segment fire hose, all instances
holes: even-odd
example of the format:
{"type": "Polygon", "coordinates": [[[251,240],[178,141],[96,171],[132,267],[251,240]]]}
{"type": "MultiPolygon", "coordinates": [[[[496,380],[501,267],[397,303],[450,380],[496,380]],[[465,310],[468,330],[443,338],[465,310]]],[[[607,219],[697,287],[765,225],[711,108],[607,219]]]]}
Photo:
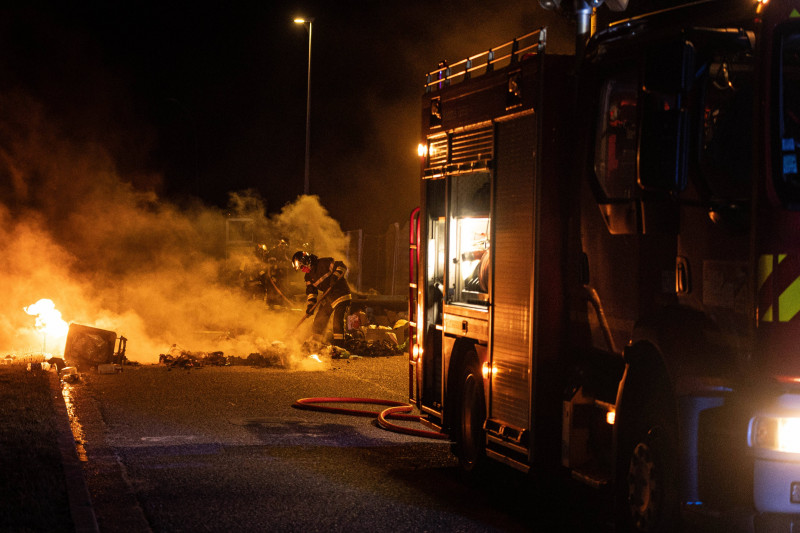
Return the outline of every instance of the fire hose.
{"type": "Polygon", "coordinates": [[[296,400],[292,407],[301,409],[368,417],[375,417],[379,426],[387,430],[410,435],[438,439],[449,439],[447,435],[434,431],[418,429],[390,423],[387,419],[402,420],[416,422],[421,422],[421,416],[408,414],[413,408],[410,404],[393,400],[349,397],[318,397],[314,398],[305,398],[296,400]],[[321,405],[329,403],[369,404],[389,406],[381,411],[373,411],[321,405]]]}
{"type": "Polygon", "coordinates": [[[307,311],[297,324],[291,331],[288,336],[292,336],[296,332],[306,319],[313,315],[318,306],[323,302],[326,297],[331,291],[333,289],[333,285],[327,289],[314,305],[307,311]]]}
{"type": "Polygon", "coordinates": [[[290,308],[292,308],[294,304],[290,301],[278,287],[277,285],[271,276],[268,276],[270,282],[272,286],[279,295],[286,301],[290,308]]]}

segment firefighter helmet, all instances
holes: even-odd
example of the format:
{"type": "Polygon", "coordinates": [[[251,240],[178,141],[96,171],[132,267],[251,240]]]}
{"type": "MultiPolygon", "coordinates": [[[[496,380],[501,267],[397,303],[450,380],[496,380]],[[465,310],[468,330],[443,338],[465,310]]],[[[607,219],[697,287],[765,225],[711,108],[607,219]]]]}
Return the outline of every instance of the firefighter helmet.
{"type": "Polygon", "coordinates": [[[304,251],[297,251],[292,258],[292,265],[296,271],[300,271],[304,267],[309,269],[316,263],[317,257],[304,251]]]}

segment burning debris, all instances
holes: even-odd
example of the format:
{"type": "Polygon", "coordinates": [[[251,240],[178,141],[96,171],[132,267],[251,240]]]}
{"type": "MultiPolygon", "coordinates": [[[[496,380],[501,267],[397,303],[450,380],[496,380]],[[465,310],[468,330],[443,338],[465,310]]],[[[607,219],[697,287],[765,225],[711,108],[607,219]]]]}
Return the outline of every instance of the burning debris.
{"type": "Polygon", "coordinates": [[[61,372],[61,381],[69,383],[75,383],[80,381],[80,375],[78,371],[75,367],[65,367],[61,372]]]}
{"type": "MultiPolygon", "coordinates": [[[[9,178],[0,189],[0,258],[4,298],[0,305],[0,350],[30,351],[35,344],[62,354],[71,320],[111,330],[135,340],[126,357],[144,364],[155,364],[164,348],[177,341],[193,350],[217,350],[240,355],[258,353],[266,364],[287,364],[288,358],[243,339],[207,345],[204,331],[235,328],[247,332],[253,340],[283,338],[289,313],[279,317],[277,311],[291,311],[304,286],[288,267],[287,246],[312,246],[319,256],[342,256],[350,241],[316,196],[303,195],[271,214],[256,191],[230,191],[227,208],[205,205],[200,200],[176,204],[158,196],[164,176],[136,171],[123,175],[111,152],[101,144],[80,136],[74,139],[49,117],[46,107],[25,94],[0,95],[0,128],[8,138],[0,165],[9,178]],[[246,275],[246,280],[260,282],[258,300],[237,291],[239,280],[228,276],[240,271],[242,256],[252,257],[254,245],[259,245],[257,277],[246,275]],[[33,303],[32,294],[48,295],[54,299],[33,303]],[[55,300],[68,322],[55,315],[55,300]],[[24,312],[37,314],[37,328],[24,312]],[[109,223],[109,204],[114,206],[114,223],[109,223]],[[231,222],[246,221],[240,233],[231,222]],[[49,328],[60,323],[60,333],[49,328]],[[59,195],[45,194],[56,189],[59,195]]],[[[64,355],[69,365],[89,369],[101,364],[117,364],[111,338],[95,332],[79,336],[81,358],[64,355]]],[[[202,355],[195,360],[215,365],[202,355]]],[[[184,356],[179,364],[190,364],[184,356]]]]}
{"type": "Polygon", "coordinates": [[[45,372],[50,370],[50,364],[46,362],[35,362],[27,364],[27,371],[35,373],[41,372],[45,372]]]}
{"type": "Polygon", "coordinates": [[[36,303],[24,308],[25,312],[36,317],[36,329],[58,335],[62,335],[66,334],[68,326],[66,322],[62,319],[61,313],[56,309],[53,301],[49,299],[39,299],[36,303]]]}
{"type": "Polygon", "coordinates": [[[39,374],[49,372],[56,372],[62,381],[67,382],[76,382],[80,381],[80,375],[75,367],[66,366],[63,358],[44,353],[38,352],[22,354],[8,353],[0,358],[0,364],[5,365],[12,365],[25,366],[26,370],[32,374],[39,374]]]}
{"type": "Polygon", "coordinates": [[[28,370],[38,369],[47,370],[55,370],[59,372],[66,366],[62,357],[56,357],[46,353],[37,352],[20,355],[13,353],[8,353],[0,358],[0,364],[5,365],[26,365],[28,370]]]}
{"type": "Polygon", "coordinates": [[[42,335],[42,352],[45,353],[46,349],[48,334],[52,339],[61,340],[66,336],[69,325],[62,318],[61,312],[57,310],[53,301],[49,299],[40,299],[35,303],[23,309],[28,314],[36,317],[34,329],[42,335]]]}
{"type": "MultiPolygon", "coordinates": [[[[174,343],[166,353],[159,354],[158,363],[170,370],[177,368],[189,369],[207,366],[247,366],[265,368],[317,369],[324,359],[349,359],[361,357],[384,357],[402,354],[406,347],[408,322],[402,318],[395,321],[393,327],[369,323],[373,320],[389,324],[386,316],[376,314],[368,307],[369,314],[361,310],[348,317],[344,346],[340,347],[322,343],[315,338],[304,342],[297,353],[293,353],[282,340],[266,345],[261,339],[249,340],[237,344],[236,334],[231,331],[203,331],[215,335],[211,342],[221,347],[225,345],[231,348],[257,348],[246,356],[227,355],[222,350],[208,351],[187,350],[174,343]]],[[[127,339],[112,331],[74,323],[68,324],[62,320],[52,301],[44,299],[24,309],[30,314],[37,316],[36,329],[44,335],[50,330],[66,336],[63,358],[56,358],[44,353],[34,358],[29,357],[22,360],[33,371],[49,370],[52,365],[62,376],[63,381],[80,381],[79,371],[93,369],[102,374],[112,374],[122,371],[122,365],[128,362],[126,355],[127,339]]],[[[2,362],[7,363],[18,360],[9,353],[2,362]]]]}
{"type": "Polygon", "coordinates": [[[305,369],[314,368],[316,364],[324,363],[322,358],[333,359],[352,359],[360,357],[387,357],[403,354],[406,348],[405,333],[407,322],[401,320],[394,328],[373,326],[364,330],[373,332],[367,336],[362,330],[349,332],[346,336],[344,347],[329,345],[310,339],[303,343],[299,351],[305,355],[299,358],[281,341],[275,341],[246,356],[226,355],[221,351],[208,352],[186,350],[173,343],[169,351],[159,355],[159,364],[166,366],[168,370],[179,368],[188,370],[208,366],[248,366],[262,368],[298,368],[305,369]],[[404,339],[403,344],[398,344],[398,337],[404,339]]]}
{"type": "Polygon", "coordinates": [[[405,350],[403,346],[399,346],[394,342],[387,340],[381,340],[370,342],[360,339],[349,339],[345,341],[345,348],[344,353],[336,353],[331,356],[334,358],[348,358],[354,354],[363,357],[388,357],[403,354],[405,350]]]}
{"type": "Polygon", "coordinates": [[[245,357],[235,356],[225,356],[223,351],[205,352],[194,352],[180,349],[177,345],[173,345],[169,352],[159,356],[159,364],[166,365],[167,369],[178,368],[191,369],[206,366],[246,366],[286,368],[290,357],[289,351],[283,343],[276,341],[270,347],[264,348],[260,351],[251,353],[245,357]]]}
{"type": "Polygon", "coordinates": [[[188,352],[184,352],[177,356],[173,356],[169,354],[160,354],[159,359],[159,364],[163,364],[166,365],[168,370],[175,368],[181,368],[188,369],[202,367],[203,365],[200,357],[195,354],[188,352]]]}
{"type": "Polygon", "coordinates": [[[126,354],[127,339],[121,336],[117,337],[116,332],[73,323],[69,325],[66,343],[64,350],[64,359],[72,366],[82,369],[108,364],[124,364],[127,360],[126,354]]]}
{"type": "MultiPolygon", "coordinates": [[[[408,321],[403,318],[396,319],[392,327],[371,323],[375,318],[370,319],[368,314],[362,311],[348,316],[348,333],[345,340],[345,352],[335,352],[331,357],[336,358],[346,358],[351,354],[356,354],[363,357],[381,357],[397,355],[404,353],[407,347],[408,335],[408,321]]],[[[368,309],[372,314],[372,309],[368,309]]]]}

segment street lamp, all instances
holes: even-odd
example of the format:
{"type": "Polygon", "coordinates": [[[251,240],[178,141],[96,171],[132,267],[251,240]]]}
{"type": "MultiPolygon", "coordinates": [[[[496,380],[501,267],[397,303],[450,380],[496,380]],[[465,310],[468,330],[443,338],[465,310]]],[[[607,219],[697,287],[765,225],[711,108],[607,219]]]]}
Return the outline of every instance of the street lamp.
{"type": "Polygon", "coordinates": [[[313,18],[307,19],[298,17],[294,19],[295,24],[300,24],[307,25],[308,31],[308,64],[307,87],[306,127],[305,158],[304,189],[304,194],[309,195],[309,171],[310,149],[310,123],[311,75],[311,55],[312,33],[312,28],[313,18]]]}

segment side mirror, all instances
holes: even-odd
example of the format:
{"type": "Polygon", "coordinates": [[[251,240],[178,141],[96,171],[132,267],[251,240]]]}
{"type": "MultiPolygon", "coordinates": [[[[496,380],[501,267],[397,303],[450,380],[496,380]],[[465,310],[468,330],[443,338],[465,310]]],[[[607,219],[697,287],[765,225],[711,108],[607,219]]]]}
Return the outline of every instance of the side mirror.
{"type": "Polygon", "coordinates": [[[710,219],[714,224],[724,228],[729,232],[738,233],[743,233],[749,230],[750,224],[750,206],[746,203],[740,204],[732,203],[723,205],[716,205],[709,208],[708,215],[710,219]]]}
{"type": "Polygon", "coordinates": [[[688,118],[683,102],[690,78],[689,71],[693,63],[694,49],[687,41],[680,41],[656,47],[647,52],[642,100],[642,113],[638,176],[639,184],[644,190],[666,192],[677,192],[686,187],[687,162],[688,118]]]}

